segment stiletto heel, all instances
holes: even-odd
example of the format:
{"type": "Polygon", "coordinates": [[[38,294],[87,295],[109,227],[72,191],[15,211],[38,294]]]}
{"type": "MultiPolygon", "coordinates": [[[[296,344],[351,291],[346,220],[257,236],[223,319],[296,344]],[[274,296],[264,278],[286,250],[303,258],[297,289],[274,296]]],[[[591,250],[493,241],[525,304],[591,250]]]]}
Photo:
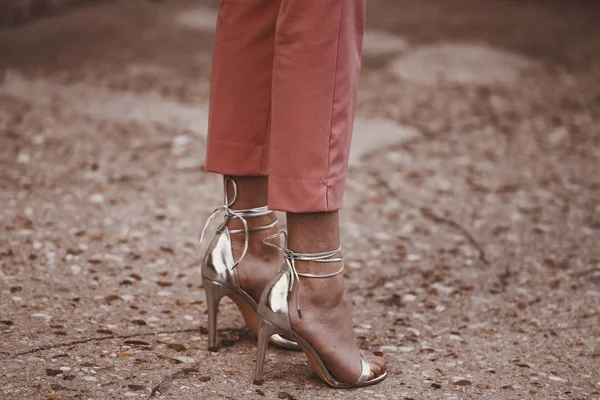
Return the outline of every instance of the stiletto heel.
{"type": "MultiPolygon", "coordinates": [[[[231,208],[237,197],[237,185],[231,178],[225,178],[225,204],[214,211],[207,221],[202,231],[199,242],[202,242],[207,229],[219,213],[224,213],[224,220],[217,228],[214,237],[209,246],[202,266],[201,273],[205,290],[208,316],[209,350],[214,351],[218,349],[217,340],[217,316],[220,299],[224,296],[230,297],[239,308],[250,330],[257,335],[257,304],[252,297],[240,287],[236,268],[245,256],[248,249],[248,239],[250,232],[258,231],[271,228],[276,225],[277,220],[267,225],[249,228],[246,218],[259,217],[273,214],[266,206],[242,210],[235,210],[231,208]],[[245,244],[239,260],[234,260],[231,239],[231,234],[245,234],[245,244]],[[239,219],[243,224],[243,229],[228,229],[227,224],[230,219],[239,219]],[[228,182],[232,185],[234,191],[233,198],[230,202],[226,191],[228,182]]],[[[298,350],[299,348],[297,344],[278,335],[273,335],[270,342],[284,348],[298,350]]]]}
{"type": "Polygon", "coordinates": [[[275,327],[267,322],[263,319],[259,317],[258,330],[258,336],[257,357],[255,369],[254,379],[253,383],[257,385],[262,385],[263,381],[264,366],[265,362],[267,348],[269,339],[274,335],[278,334],[281,331],[275,327]]]}
{"type": "Polygon", "coordinates": [[[219,303],[222,297],[233,293],[232,290],[220,284],[204,278],[203,285],[205,289],[208,318],[209,345],[208,350],[213,351],[218,350],[217,341],[217,316],[219,303]]]}
{"type": "Polygon", "coordinates": [[[299,291],[300,277],[311,278],[326,278],[335,276],[342,273],[344,268],[342,257],[335,257],[341,252],[341,247],[335,250],[326,252],[309,254],[305,253],[297,253],[287,248],[287,235],[282,231],[265,239],[263,243],[281,250],[285,260],[280,273],[267,285],[260,298],[257,309],[259,317],[258,344],[257,362],[255,371],[254,382],[260,384],[263,380],[264,364],[266,349],[265,341],[273,334],[284,335],[293,339],[305,353],[315,371],[328,384],[336,388],[354,388],[366,386],[381,382],[387,375],[387,371],[380,375],[370,379],[371,370],[369,361],[360,352],[361,374],[358,380],[353,383],[347,383],[341,382],[334,378],[317,352],[310,343],[292,328],[291,323],[289,305],[289,298],[295,292],[296,313],[302,318],[299,300],[299,291]],[[301,273],[296,270],[295,261],[330,262],[342,262],[341,268],[335,272],[324,274],[301,273]],[[284,248],[267,241],[281,235],[285,238],[284,248]]]}

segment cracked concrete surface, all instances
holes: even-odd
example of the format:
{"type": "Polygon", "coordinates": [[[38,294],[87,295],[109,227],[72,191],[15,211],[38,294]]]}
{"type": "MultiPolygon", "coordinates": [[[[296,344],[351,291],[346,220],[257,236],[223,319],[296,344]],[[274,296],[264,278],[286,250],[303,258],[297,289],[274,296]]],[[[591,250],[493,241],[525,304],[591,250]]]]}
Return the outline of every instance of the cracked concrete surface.
{"type": "Polygon", "coordinates": [[[208,353],[203,289],[198,271],[203,251],[196,245],[198,232],[208,213],[221,203],[219,178],[203,172],[214,2],[185,0],[158,1],[115,1],[77,9],[0,31],[0,65],[4,66],[0,91],[0,390],[2,399],[220,399],[321,399],[600,399],[600,176],[600,29],[597,24],[600,6],[588,1],[536,2],[369,0],[368,28],[352,158],[342,222],[348,289],[355,308],[355,328],[363,347],[383,350],[392,365],[390,378],[376,387],[346,391],[327,388],[310,370],[303,354],[273,349],[268,352],[265,385],[258,387],[251,384],[256,343],[231,302],[225,301],[220,313],[220,352],[208,353]],[[411,71],[398,73],[398,63],[411,71]]]}

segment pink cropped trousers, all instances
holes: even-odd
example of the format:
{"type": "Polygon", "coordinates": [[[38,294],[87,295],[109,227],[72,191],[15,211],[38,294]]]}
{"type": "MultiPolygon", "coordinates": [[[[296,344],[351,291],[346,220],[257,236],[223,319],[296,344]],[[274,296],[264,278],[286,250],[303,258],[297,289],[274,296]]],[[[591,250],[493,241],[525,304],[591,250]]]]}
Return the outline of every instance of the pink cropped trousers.
{"type": "Polygon", "coordinates": [[[366,0],[222,0],[219,8],[212,67],[206,171],[234,176],[269,176],[268,205],[270,209],[289,212],[317,212],[334,211],[341,208],[347,171],[361,59],[366,0]]]}

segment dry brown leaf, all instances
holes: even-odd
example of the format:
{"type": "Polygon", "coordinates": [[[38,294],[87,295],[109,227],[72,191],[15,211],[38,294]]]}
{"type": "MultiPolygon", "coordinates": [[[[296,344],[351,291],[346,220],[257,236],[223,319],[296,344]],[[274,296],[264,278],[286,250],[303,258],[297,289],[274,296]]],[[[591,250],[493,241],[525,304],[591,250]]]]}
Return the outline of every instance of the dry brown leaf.
{"type": "Polygon", "coordinates": [[[174,350],[178,352],[182,352],[186,351],[186,347],[180,344],[168,344],[168,346],[167,347],[174,350]]]}

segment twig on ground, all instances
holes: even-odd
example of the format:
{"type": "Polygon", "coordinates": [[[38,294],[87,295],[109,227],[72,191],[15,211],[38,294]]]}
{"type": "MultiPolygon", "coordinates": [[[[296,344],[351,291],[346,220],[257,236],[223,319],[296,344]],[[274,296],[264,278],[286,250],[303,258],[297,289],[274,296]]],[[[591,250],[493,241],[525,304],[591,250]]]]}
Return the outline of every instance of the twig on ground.
{"type": "Polygon", "coordinates": [[[200,327],[189,329],[141,333],[124,335],[115,335],[87,338],[69,342],[36,347],[32,349],[14,354],[8,358],[12,358],[33,353],[40,351],[51,350],[51,349],[67,347],[80,344],[96,341],[103,341],[117,339],[126,339],[134,337],[151,336],[162,334],[184,333],[195,332],[200,332],[200,327]]]}
{"type": "Polygon", "coordinates": [[[467,239],[471,246],[477,250],[479,255],[479,260],[485,265],[489,267],[490,263],[483,248],[468,230],[457,222],[453,220],[438,215],[428,208],[418,206],[418,205],[401,198],[398,194],[389,184],[389,183],[382,178],[379,172],[369,171],[368,173],[392,196],[398,199],[405,204],[420,211],[424,218],[441,225],[446,225],[460,234],[467,239]]]}

